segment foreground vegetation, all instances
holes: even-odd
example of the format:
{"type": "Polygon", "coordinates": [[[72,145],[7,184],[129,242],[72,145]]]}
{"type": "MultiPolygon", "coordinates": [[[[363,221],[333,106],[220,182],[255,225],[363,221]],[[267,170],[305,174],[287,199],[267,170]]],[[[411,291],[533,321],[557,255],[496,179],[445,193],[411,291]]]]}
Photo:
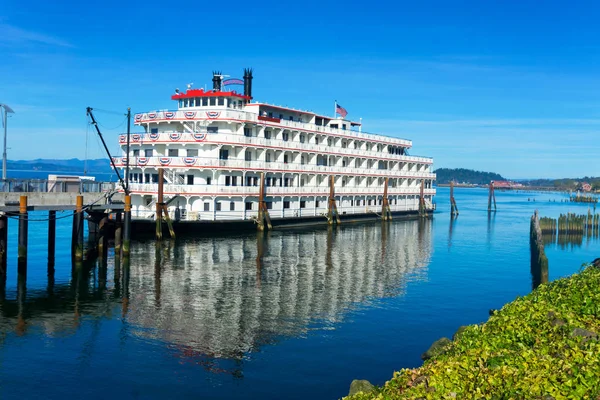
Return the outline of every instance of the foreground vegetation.
{"type": "Polygon", "coordinates": [[[596,333],[600,331],[600,267],[588,266],[579,274],[547,284],[542,285],[529,295],[517,299],[493,314],[485,324],[470,326],[460,330],[453,341],[445,345],[441,353],[425,362],[422,367],[414,369],[404,369],[396,373],[384,386],[367,393],[362,392],[347,398],[356,400],[369,399],[467,399],[597,399],[600,394],[600,343],[596,333]]]}

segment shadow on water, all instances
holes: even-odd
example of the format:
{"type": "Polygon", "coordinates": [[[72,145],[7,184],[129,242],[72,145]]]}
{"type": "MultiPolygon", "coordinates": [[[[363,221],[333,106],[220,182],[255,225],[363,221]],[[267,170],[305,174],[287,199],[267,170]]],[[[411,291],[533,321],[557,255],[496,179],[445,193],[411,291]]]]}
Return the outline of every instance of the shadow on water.
{"type": "Polygon", "coordinates": [[[492,247],[493,240],[494,234],[494,230],[496,215],[496,211],[488,211],[487,216],[487,238],[486,242],[487,242],[488,249],[492,247]]]}
{"type": "Polygon", "coordinates": [[[127,338],[134,337],[157,341],[182,362],[198,365],[213,373],[224,373],[241,378],[244,359],[263,346],[276,344],[286,338],[303,336],[316,327],[329,328],[343,321],[349,312],[375,304],[378,299],[403,295],[407,281],[425,279],[432,252],[432,220],[415,221],[395,221],[376,224],[307,229],[300,231],[263,232],[235,237],[216,237],[190,240],[134,243],[130,259],[104,258],[72,264],[70,282],[56,283],[50,274],[47,286],[28,292],[25,278],[19,280],[16,299],[0,299],[2,319],[0,335],[12,332],[23,335],[34,329],[50,336],[75,333],[83,323],[92,323],[92,335],[85,344],[83,352],[93,352],[102,319],[122,320],[119,335],[121,346],[127,346],[127,338]]]}

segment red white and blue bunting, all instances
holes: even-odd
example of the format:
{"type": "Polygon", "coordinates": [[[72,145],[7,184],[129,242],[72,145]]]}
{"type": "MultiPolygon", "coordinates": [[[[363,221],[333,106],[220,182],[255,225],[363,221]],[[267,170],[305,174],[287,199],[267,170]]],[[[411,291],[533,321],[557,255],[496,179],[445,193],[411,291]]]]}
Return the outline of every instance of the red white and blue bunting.
{"type": "Polygon", "coordinates": [[[135,114],[135,117],[134,118],[135,122],[138,122],[142,120],[143,116],[143,114],[135,114]]]}
{"type": "Polygon", "coordinates": [[[157,115],[155,112],[150,112],[152,113],[148,113],[148,118],[151,119],[155,119],[157,115]]]}
{"type": "Polygon", "coordinates": [[[167,119],[173,119],[175,115],[175,113],[174,112],[170,112],[166,111],[168,112],[164,112],[164,117],[167,119]]]}
{"type": "Polygon", "coordinates": [[[181,133],[174,132],[176,133],[170,133],[169,136],[170,140],[173,141],[178,141],[181,137],[181,133]]]}
{"type": "Polygon", "coordinates": [[[128,160],[127,157],[122,157],[121,160],[122,165],[126,165],[128,164],[128,160]]]}
{"type": "Polygon", "coordinates": [[[207,135],[206,133],[193,133],[193,138],[197,141],[204,141],[206,139],[207,135]]]}
{"type": "Polygon", "coordinates": [[[160,164],[164,166],[168,166],[171,162],[171,158],[169,157],[160,157],[159,160],[160,164]]]}
{"type": "Polygon", "coordinates": [[[141,138],[141,135],[137,134],[133,134],[132,137],[132,141],[135,142],[139,142],[141,138]]]}
{"type": "Polygon", "coordinates": [[[206,115],[209,119],[215,119],[219,117],[220,116],[220,112],[216,111],[208,111],[207,110],[206,115]]]}
{"type": "Polygon", "coordinates": [[[150,160],[146,157],[138,157],[137,163],[141,166],[145,166],[148,162],[150,160]]]}
{"type": "Polygon", "coordinates": [[[119,142],[122,143],[126,143],[126,135],[119,135],[119,142]]]}
{"type": "Polygon", "coordinates": [[[153,141],[154,141],[158,140],[159,136],[159,133],[155,132],[152,132],[149,134],[149,138],[153,141]]]}
{"type": "Polygon", "coordinates": [[[184,113],[185,118],[189,119],[193,119],[195,117],[196,113],[195,111],[188,111],[184,113]]]}
{"type": "Polygon", "coordinates": [[[188,166],[193,166],[196,162],[196,158],[192,157],[184,157],[183,159],[184,163],[188,166]]]}

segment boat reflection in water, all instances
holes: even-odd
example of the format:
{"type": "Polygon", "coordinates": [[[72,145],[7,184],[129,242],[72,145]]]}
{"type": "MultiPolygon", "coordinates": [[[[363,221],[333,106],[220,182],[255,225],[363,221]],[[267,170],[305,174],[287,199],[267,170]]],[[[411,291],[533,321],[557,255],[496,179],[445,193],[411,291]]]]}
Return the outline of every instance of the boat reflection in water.
{"type": "Polygon", "coordinates": [[[73,278],[70,283],[31,293],[2,303],[3,329],[15,330],[18,325],[24,335],[28,329],[41,328],[49,335],[69,333],[77,329],[77,321],[83,317],[97,319],[122,319],[127,335],[164,344],[176,356],[203,366],[210,371],[241,374],[241,363],[261,347],[291,337],[306,336],[312,329],[332,329],[353,309],[368,307],[380,298],[401,295],[408,281],[425,279],[432,250],[432,225],[430,220],[397,222],[294,231],[279,231],[234,237],[206,238],[157,244],[152,242],[134,244],[129,264],[115,268],[110,259],[109,265],[75,268],[73,278]]]}

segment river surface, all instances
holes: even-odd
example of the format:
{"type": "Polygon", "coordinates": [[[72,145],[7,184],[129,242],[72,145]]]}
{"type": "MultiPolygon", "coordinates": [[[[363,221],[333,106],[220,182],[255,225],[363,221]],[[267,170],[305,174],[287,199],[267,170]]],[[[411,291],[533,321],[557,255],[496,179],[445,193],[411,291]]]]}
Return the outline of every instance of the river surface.
{"type": "MultiPolygon", "coordinates": [[[[17,220],[9,220],[9,265],[5,292],[0,300],[0,399],[109,398],[155,399],[172,398],[239,399],[243,398],[334,399],[347,394],[350,382],[358,377],[382,385],[397,369],[421,365],[420,355],[440,336],[451,336],[459,326],[486,321],[489,311],[532,291],[529,245],[529,219],[536,208],[542,216],[556,217],[565,212],[587,213],[588,206],[561,202],[567,194],[497,192],[498,212],[487,214],[487,191],[482,189],[455,189],[460,216],[452,222],[449,213],[448,188],[438,188],[437,211],[433,220],[366,224],[271,232],[267,235],[224,236],[179,240],[175,243],[133,242],[130,266],[115,264],[111,249],[107,263],[73,269],[70,258],[71,217],[58,212],[57,247],[54,282],[47,280],[46,222],[30,221],[28,274],[25,282],[17,277],[16,256],[17,220]]],[[[550,280],[576,273],[583,263],[600,256],[599,239],[584,239],[579,245],[547,245],[550,280]]],[[[45,219],[45,214],[31,214],[31,219],[45,219]]]]}

